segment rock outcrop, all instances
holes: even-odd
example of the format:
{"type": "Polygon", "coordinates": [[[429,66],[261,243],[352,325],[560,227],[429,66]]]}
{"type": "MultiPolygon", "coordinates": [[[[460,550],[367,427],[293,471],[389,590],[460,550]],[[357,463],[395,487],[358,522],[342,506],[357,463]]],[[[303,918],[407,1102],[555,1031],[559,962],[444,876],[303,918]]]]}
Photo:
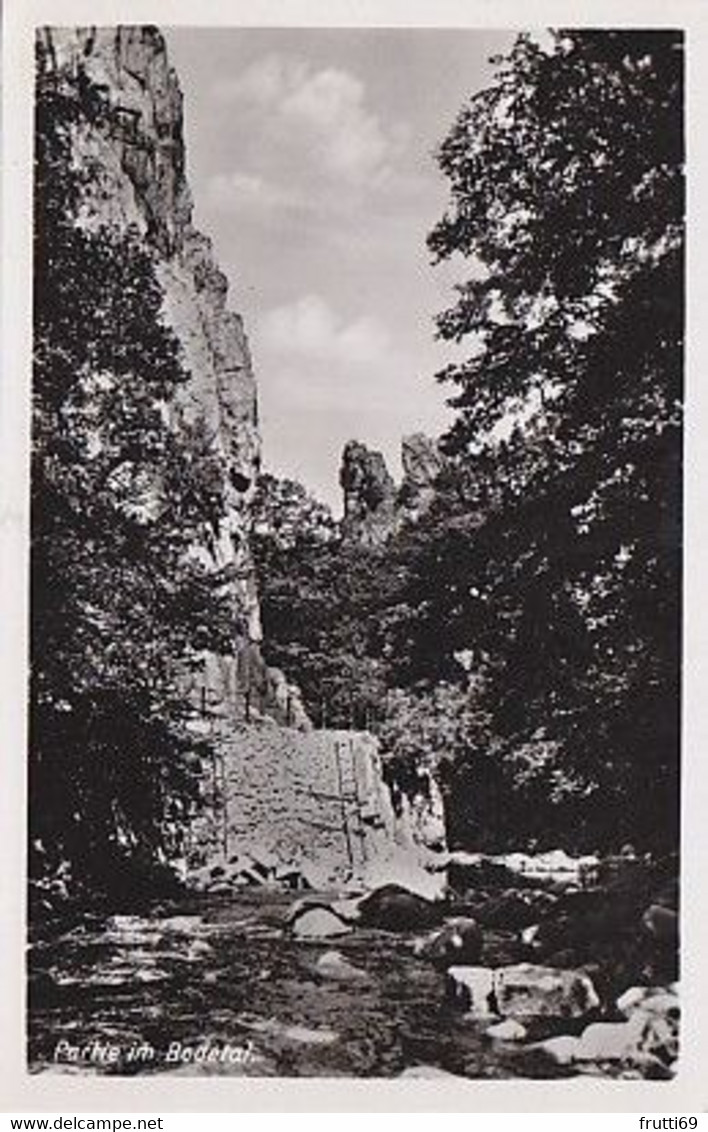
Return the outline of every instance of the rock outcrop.
{"type": "Polygon", "coordinates": [[[371,450],[357,441],[350,441],[345,447],[342,458],[340,478],[344,501],[344,516],[342,522],[342,532],[345,539],[366,546],[381,546],[395,529],[396,486],[381,452],[371,450]]]}
{"type": "Polygon", "coordinates": [[[404,437],[401,446],[401,457],[403,469],[403,478],[398,495],[398,509],[414,519],[423,514],[432,503],[435,492],[435,481],[443,468],[443,458],[437,441],[432,439],[423,433],[416,433],[404,437]]]}
{"type": "Polygon", "coordinates": [[[188,380],[179,391],[178,411],[186,425],[200,431],[219,470],[226,502],[225,517],[216,522],[205,516],[202,537],[192,553],[220,576],[238,627],[233,656],[205,655],[203,671],[195,673],[187,691],[196,703],[218,717],[241,718],[255,707],[284,722],[304,723],[304,713],[296,693],[280,673],[269,674],[258,653],[261,630],[258,596],[249,540],[252,501],[261,460],[256,387],[249,349],[241,318],[228,307],[228,282],[216,263],[210,240],[193,227],[191,194],[186,180],[181,91],[160,32],[150,26],[43,28],[37,34],[37,87],[70,104],[69,159],[80,188],[74,207],[74,223],[88,230],[109,229],[120,235],[133,233],[152,257],[163,300],[161,315],[178,340],[188,380]]]}
{"type": "Polygon", "coordinates": [[[435,482],[444,465],[438,442],[421,433],[415,433],[403,438],[401,445],[403,477],[398,488],[381,453],[370,449],[360,442],[352,440],[344,448],[340,473],[340,483],[343,491],[344,515],[342,522],[342,534],[347,541],[370,547],[381,546],[398,530],[403,522],[417,520],[429,509],[435,496],[435,482]]]}
{"type": "Polygon", "coordinates": [[[381,759],[376,739],[368,733],[341,731],[295,731],[291,728],[240,725],[224,738],[215,761],[213,779],[204,783],[207,804],[190,830],[186,878],[197,888],[209,887],[214,880],[220,889],[270,880],[298,888],[297,875],[312,888],[323,888],[355,877],[367,882],[372,867],[377,865],[389,874],[402,854],[396,839],[396,819],[381,768],[381,759]]]}

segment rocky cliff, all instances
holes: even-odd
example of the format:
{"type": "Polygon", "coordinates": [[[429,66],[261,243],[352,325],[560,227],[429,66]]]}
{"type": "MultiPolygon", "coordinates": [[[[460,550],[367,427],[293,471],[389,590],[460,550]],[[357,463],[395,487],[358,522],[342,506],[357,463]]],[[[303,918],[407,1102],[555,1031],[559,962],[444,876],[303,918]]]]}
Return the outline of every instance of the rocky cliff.
{"type": "Polygon", "coordinates": [[[340,473],[340,485],[343,491],[344,513],[342,524],[342,534],[345,539],[367,546],[378,546],[387,540],[395,525],[396,486],[389,472],[382,453],[371,450],[357,441],[350,441],[344,448],[340,473]]]}
{"type": "Polygon", "coordinates": [[[344,539],[366,546],[381,546],[406,521],[416,521],[431,505],[435,492],[435,481],[443,466],[443,459],[437,442],[422,433],[415,433],[403,438],[401,446],[403,476],[400,486],[396,486],[382,454],[357,441],[351,441],[345,446],[340,472],[340,484],[343,490],[344,512],[342,531],[344,539]]]}
{"type": "Polygon", "coordinates": [[[261,637],[259,605],[249,543],[250,513],[260,461],[256,387],[248,344],[240,317],[227,306],[228,282],[216,263],[210,240],[193,227],[191,194],[186,180],[181,91],[160,32],[150,27],[44,28],[37,35],[37,83],[73,104],[69,155],[80,190],[74,205],[74,223],[87,229],[110,228],[119,233],[135,232],[152,257],[162,294],[162,318],[177,338],[188,379],[179,392],[178,410],[187,424],[199,427],[221,469],[227,514],[216,526],[205,523],[203,541],[192,551],[224,579],[241,628],[234,656],[205,656],[204,671],[195,675],[192,693],[217,715],[242,717],[255,710],[269,710],[293,723],[304,721],[298,698],[280,673],[269,673],[259,656],[258,643],[261,637]]]}

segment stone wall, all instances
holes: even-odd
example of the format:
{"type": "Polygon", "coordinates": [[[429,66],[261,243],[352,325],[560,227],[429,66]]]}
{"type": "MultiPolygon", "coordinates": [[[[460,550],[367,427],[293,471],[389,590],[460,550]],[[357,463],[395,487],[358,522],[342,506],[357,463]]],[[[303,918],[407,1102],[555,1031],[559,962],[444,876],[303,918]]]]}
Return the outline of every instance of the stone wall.
{"type": "Polygon", "coordinates": [[[365,884],[401,877],[402,859],[416,869],[427,850],[418,825],[408,806],[396,812],[384,779],[377,739],[365,731],[300,731],[261,724],[254,726],[240,724],[219,742],[219,755],[204,780],[206,809],[194,822],[186,849],[186,879],[198,886],[227,885],[251,878],[251,863],[264,868],[252,875],[255,883],[301,875],[313,888],[355,881],[365,884]]]}

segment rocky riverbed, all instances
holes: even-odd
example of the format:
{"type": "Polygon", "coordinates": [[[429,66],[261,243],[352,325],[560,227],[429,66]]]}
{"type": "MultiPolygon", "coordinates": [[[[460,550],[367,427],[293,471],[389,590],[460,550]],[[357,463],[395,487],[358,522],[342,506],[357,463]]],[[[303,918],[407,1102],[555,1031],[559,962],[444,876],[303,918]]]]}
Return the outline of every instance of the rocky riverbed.
{"type": "MultiPolygon", "coordinates": [[[[510,1006],[506,1016],[475,1012],[468,988],[488,976],[459,976],[424,958],[420,930],[388,931],[359,923],[337,937],[302,939],[291,929],[293,894],[256,888],[233,895],[200,895],[155,905],[140,912],[47,921],[35,930],[29,946],[29,1065],[32,1072],[111,1074],[216,1074],[258,1076],[425,1076],[447,1073],[472,1078],[555,1077],[587,1073],[628,1077],[647,1075],[621,1055],[575,1060],[567,1046],[597,1018],[613,1020],[606,1004],[577,1013],[562,1007],[517,1021],[510,1006]],[[561,1046],[546,1041],[562,1036],[561,1046]]],[[[498,972],[529,958],[529,950],[516,927],[484,926],[478,964],[461,970],[498,972]]],[[[332,904],[333,893],[307,897],[332,904]]]]}

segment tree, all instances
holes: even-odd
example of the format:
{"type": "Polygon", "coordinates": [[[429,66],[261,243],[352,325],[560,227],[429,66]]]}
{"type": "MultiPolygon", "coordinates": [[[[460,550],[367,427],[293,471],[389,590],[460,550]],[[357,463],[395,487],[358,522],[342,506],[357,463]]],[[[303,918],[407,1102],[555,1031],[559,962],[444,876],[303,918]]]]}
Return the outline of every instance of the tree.
{"type": "Polygon", "coordinates": [[[220,577],[210,574],[193,553],[224,514],[224,471],[200,425],[189,425],[180,414],[178,393],[187,378],[176,339],[162,321],[162,296],[149,250],[136,233],[76,224],[76,207],[81,187],[71,161],[70,138],[77,115],[88,110],[40,83],[36,104],[34,353],[32,441],[30,823],[32,837],[54,861],[69,859],[77,872],[105,881],[118,860],[136,857],[155,862],[195,801],[204,746],[189,731],[191,708],[184,693],[183,680],[205,646],[228,651],[238,628],[220,577]]]}
{"type": "Polygon", "coordinates": [[[309,495],[302,485],[267,474],[261,478],[255,500],[253,542],[264,630],[264,650],[267,661],[287,671],[299,684],[310,717],[320,725],[363,726],[378,712],[385,693],[382,662],[372,641],[377,631],[377,616],[390,588],[390,577],[384,572],[383,555],[375,550],[346,544],[329,510],[309,495]]]}
{"type": "MultiPolygon", "coordinates": [[[[428,240],[438,261],[458,253],[472,262],[472,277],[458,287],[458,303],[438,319],[442,338],[473,345],[468,360],[448,367],[439,377],[456,385],[457,419],[447,438],[447,449],[490,485],[486,512],[460,551],[454,587],[444,588],[453,642],[464,636],[489,667],[487,702],[508,756],[533,737],[553,743],[560,765],[577,778],[588,808],[603,805],[617,837],[676,839],[679,727],[683,215],[682,50],[678,32],[556,32],[550,49],[521,36],[491,87],[471,98],[441,148],[438,160],[451,185],[451,206],[428,240]],[[499,430],[515,419],[523,423],[502,444],[499,430]]],[[[442,552],[449,562],[453,539],[442,533],[442,552]]]]}

